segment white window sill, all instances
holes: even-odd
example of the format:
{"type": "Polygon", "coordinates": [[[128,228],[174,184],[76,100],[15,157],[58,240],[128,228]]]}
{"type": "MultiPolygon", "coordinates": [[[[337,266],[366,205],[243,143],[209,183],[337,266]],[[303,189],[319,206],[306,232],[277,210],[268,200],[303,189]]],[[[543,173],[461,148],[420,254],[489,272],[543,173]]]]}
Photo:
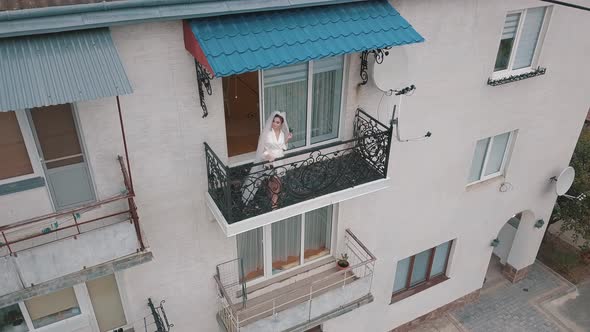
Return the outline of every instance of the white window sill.
{"type": "Polygon", "coordinates": [[[466,185],[465,189],[468,191],[475,189],[481,186],[490,184],[491,183],[501,183],[505,181],[505,177],[504,174],[496,174],[498,175],[489,176],[486,178],[476,181],[470,183],[466,185]]]}

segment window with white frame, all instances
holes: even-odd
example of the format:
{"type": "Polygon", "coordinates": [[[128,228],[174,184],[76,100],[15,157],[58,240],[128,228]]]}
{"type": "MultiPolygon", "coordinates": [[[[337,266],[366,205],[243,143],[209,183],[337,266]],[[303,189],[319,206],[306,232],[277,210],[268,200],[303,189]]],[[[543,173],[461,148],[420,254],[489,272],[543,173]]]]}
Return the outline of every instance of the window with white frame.
{"type": "Polygon", "coordinates": [[[35,329],[55,323],[81,314],[80,307],[77,300],[74,288],[70,287],[49,294],[36,297],[24,301],[29,316],[35,329]]]}
{"type": "Polygon", "coordinates": [[[536,56],[539,52],[538,47],[540,43],[540,38],[543,26],[549,11],[547,7],[537,7],[508,13],[506,17],[494,68],[494,72],[500,74],[506,72],[521,71],[525,72],[532,67],[536,56]]]}
{"type": "Polygon", "coordinates": [[[344,57],[336,56],[294,65],[270,69],[263,71],[264,119],[268,118],[273,111],[281,111],[286,112],[288,124],[293,131],[293,137],[289,144],[291,148],[298,148],[326,141],[338,137],[339,133],[344,57]]]}
{"type": "Polygon", "coordinates": [[[265,226],[237,235],[237,246],[238,256],[241,260],[243,272],[242,280],[249,281],[261,277],[269,277],[326,256],[331,253],[332,236],[333,206],[327,206],[265,226]]]}
{"type": "Polygon", "coordinates": [[[419,291],[431,286],[440,281],[446,280],[446,274],[450,252],[453,241],[448,241],[437,246],[421,252],[417,254],[398,261],[395,274],[392,294],[394,299],[400,299],[405,296],[411,295],[409,291],[419,291]],[[404,296],[397,296],[404,292],[404,296]]]}
{"type": "Polygon", "coordinates": [[[0,331],[5,332],[29,332],[24,316],[18,304],[14,304],[6,307],[0,308],[0,331]]]}
{"type": "Polygon", "coordinates": [[[72,330],[85,329],[80,327],[90,325],[89,317],[95,317],[99,332],[108,332],[127,325],[121,297],[115,275],[111,274],[88,281],[84,284],[80,284],[43,295],[38,296],[4,307],[0,309],[0,332],[34,332],[52,330],[72,330]],[[95,315],[88,315],[91,311],[95,315]]]}
{"type": "Polygon", "coordinates": [[[502,134],[478,140],[476,144],[475,150],[468,180],[469,183],[480,181],[494,177],[503,174],[504,169],[508,156],[509,149],[512,143],[514,132],[507,132],[502,134]]]}
{"type": "Polygon", "coordinates": [[[86,284],[89,296],[98,325],[100,332],[105,332],[112,331],[127,324],[116,278],[114,274],[110,274],[99,278],[87,281],[86,284]]]}

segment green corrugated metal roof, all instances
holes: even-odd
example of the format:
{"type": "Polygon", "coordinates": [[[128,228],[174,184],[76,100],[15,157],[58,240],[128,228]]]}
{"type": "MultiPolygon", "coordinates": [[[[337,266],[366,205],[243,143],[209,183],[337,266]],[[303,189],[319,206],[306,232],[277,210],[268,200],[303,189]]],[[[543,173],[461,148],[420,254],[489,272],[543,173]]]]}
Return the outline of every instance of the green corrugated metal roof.
{"type": "Polygon", "coordinates": [[[5,111],[66,103],[129,94],[132,90],[108,29],[98,29],[0,39],[0,111],[5,111]]]}

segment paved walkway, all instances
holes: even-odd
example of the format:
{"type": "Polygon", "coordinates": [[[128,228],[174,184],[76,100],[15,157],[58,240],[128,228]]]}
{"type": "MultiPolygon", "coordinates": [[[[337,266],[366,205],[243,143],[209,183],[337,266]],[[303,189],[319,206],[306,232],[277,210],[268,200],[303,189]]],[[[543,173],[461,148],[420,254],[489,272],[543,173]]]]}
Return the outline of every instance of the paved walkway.
{"type": "Polygon", "coordinates": [[[535,263],[525,279],[515,284],[510,283],[501,275],[499,263],[493,259],[491,263],[479,301],[452,312],[435,321],[425,323],[417,328],[415,332],[433,332],[437,331],[450,332],[464,331],[507,332],[517,331],[521,332],[554,331],[590,331],[589,325],[583,326],[584,321],[590,325],[590,284],[586,296],[576,297],[571,294],[576,294],[576,287],[539,262],[535,263]],[[568,316],[574,306],[578,309],[568,316]],[[583,308],[577,307],[584,304],[583,308]]]}

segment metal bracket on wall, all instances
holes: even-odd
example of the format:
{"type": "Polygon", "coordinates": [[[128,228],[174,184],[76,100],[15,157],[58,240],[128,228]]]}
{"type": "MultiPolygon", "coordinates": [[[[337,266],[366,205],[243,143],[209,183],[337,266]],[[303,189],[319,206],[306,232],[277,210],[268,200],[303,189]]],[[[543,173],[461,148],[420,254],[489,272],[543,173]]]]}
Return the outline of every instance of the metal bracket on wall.
{"type": "Polygon", "coordinates": [[[380,65],[383,61],[385,56],[389,55],[388,51],[392,47],[388,47],[381,49],[367,50],[362,52],[360,57],[361,57],[360,75],[362,82],[358,85],[365,85],[368,81],[369,77],[367,72],[368,66],[368,57],[369,53],[373,54],[375,58],[375,62],[380,65]]]}
{"type": "Polygon", "coordinates": [[[195,59],[195,63],[198,85],[198,91],[200,100],[200,104],[203,110],[203,118],[207,117],[208,111],[205,101],[203,86],[204,86],[206,90],[208,95],[212,95],[212,90],[210,81],[212,77],[204,67],[195,59]]]}
{"type": "Polygon", "coordinates": [[[169,332],[174,325],[175,324],[170,324],[167,318],[166,313],[163,306],[165,302],[164,300],[160,301],[159,307],[155,307],[151,299],[152,298],[148,298],[148,306],[151,312],[151,316],[153,317],[154,323],[148,323],[146,317],[144,320],[145,332],[149,332],[148,328],[151,324],[155,324],[156,328],[156,332],[169,332]]]}
{"type": "Polygon", "coordinates": [[[546,68],[540,66],[535,69],[529,72],[518,75],[512,75],[504,78],[496,79],[488,78],[487,85],[494,86],[502,85],[508,83],[515,82],[526,79],[546,74],[546,68]]]}

